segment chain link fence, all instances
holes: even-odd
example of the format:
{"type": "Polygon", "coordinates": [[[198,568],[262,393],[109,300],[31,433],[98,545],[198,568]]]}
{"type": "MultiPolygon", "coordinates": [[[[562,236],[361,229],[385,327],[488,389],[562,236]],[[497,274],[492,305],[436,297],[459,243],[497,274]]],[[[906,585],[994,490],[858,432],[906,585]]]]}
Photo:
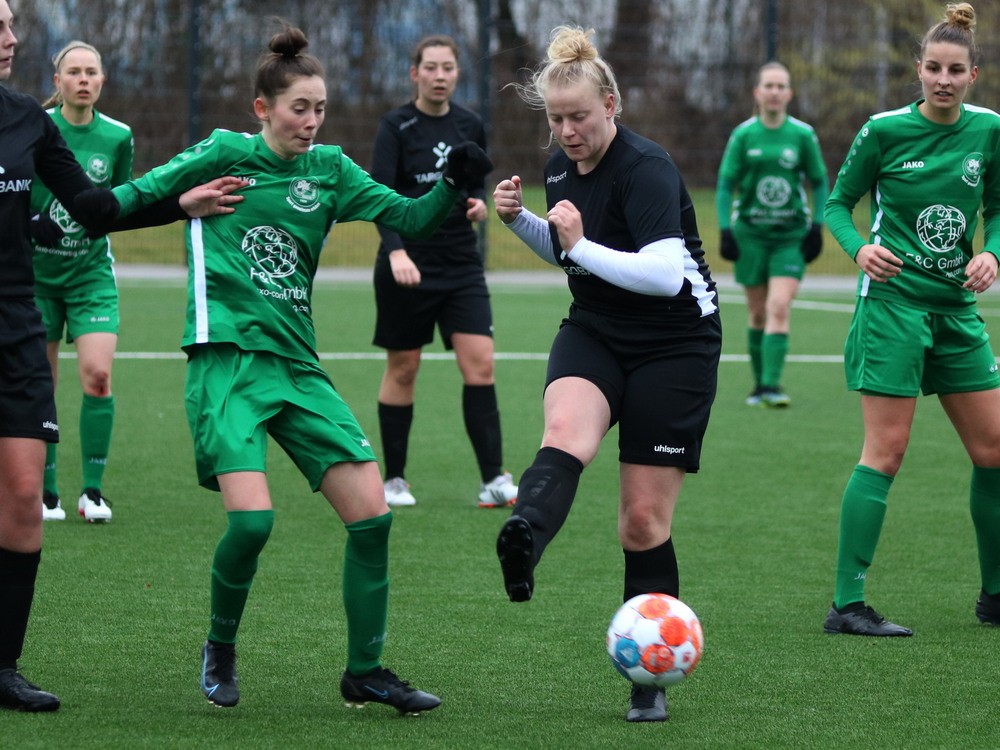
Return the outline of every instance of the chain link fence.
{"type": "MultiPolygon", "coordinates": [[[[368,167],[376,124],[380,115],[410,98],[409,55],[418,38],[430,33],[450,33],[460,45],[462,76],[455,100],[481,113],[487,123],[496,179],[517,172],[528,185],[539,183],[549,136],[543,113],[529,110],[507,84],[519,80],[543,57],[550,30],[560,23],[594,28],[598,48],[614,68],[622,91],[624,124],[663,145],[673,155],[698,202],[700,223],[712,261],[717,233],[712,191],[721,154],[732,128],[752,114],[752,88],[758,66],[772,56],[789,66],[795,93],[790,112],[816,127],[832,180],[854,135],[871,113],[907,104],[919,96],[915,62],[923,32],[943,15],[944,4],[928,0],[836,0],[805,3],[775,0],[494,0],[186,0],[12,0],[20,44],[10,85],[43,99],[52,91],[50,58],[70,39],[84,39],[102,51],[108,79],[98,109],[133,126],[136,140],[136,169],[140,173],[166,160],[217,127],[252,132],[259,129],[251,114],[252,78],[258,58],[281,19],[304,29],[311,41],[310,49],[327,67],[328,113],[318,141],[339,144],[357,163],[368,167]]],[[[1000,78],[995,72],[1000,26],[980,0],[980,75],[969,101],[992,108],[1000,107],[1000,78]]],[[[369,266],[378,240],[369,226],[338,226],[326,263],[369,266]]],[[[538,267],[533,255],[490,227],[488,263],[491,268],[538,267]]],[[[821,273],[848,273],[852,267],[830,244],[813,269],[821,273]]],[[[138,235],[116,245],[119,258],[143,239],[138,235]]]]}

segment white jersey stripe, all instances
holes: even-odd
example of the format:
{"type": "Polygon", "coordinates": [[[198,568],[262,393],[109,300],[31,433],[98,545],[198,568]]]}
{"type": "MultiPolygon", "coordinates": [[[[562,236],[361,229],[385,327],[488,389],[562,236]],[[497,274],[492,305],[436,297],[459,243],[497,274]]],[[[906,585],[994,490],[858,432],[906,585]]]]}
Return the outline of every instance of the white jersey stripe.
{"type": "Polygon", "coordinates": [[[192,290],[195,316],[195,343],[205,343],[209,341],[209,331],[204,248],[202,233],[202,223],[200,219],[193,219],[190,223],[190,237],[192,252],[192,290]]]}

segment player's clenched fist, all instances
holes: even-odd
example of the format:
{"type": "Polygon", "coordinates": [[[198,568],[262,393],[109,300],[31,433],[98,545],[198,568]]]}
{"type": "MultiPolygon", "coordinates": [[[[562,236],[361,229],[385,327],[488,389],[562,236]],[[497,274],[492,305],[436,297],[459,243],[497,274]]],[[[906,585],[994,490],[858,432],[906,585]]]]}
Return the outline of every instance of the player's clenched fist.
{"type": "Polygon", "coordinates": [[[497,186],[493,195],[495,209],[499,217],[504,224],[509,224],[514,221],[523,208],[521,181],[519,176],[515,175],[509,179],[501,181],[497,186]]]}

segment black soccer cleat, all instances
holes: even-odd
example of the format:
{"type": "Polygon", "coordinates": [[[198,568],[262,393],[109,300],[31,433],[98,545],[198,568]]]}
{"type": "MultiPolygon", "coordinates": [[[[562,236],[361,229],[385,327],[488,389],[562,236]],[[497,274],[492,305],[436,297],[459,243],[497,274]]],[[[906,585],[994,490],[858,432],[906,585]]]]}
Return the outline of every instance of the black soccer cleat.
{"type": "Polygon", "coordinates": [[[824,621],[824,632],[830,634],[846,634],[881,637],[905,637],[914,635],[912,630],[886,620],[875,611],[872,607],[863,605],[850,605],[839,610],[832,605],[824,621]]]}
{"type": "Polygon", "coordinates": [[[0,706],[11,710],[27,712],[45,712],[56,711],[60,706],[60,701],[58,697],[41,689],[27,680],[14,668],[0,669],[0,706]]]}
{"type": "Polygon", "coordinates": [[[496,549],[503,575],[505,588],[511,601],[516,602],[528,601],[532,598],[534,582],[533,575],[534,563],[533,559],[534,553],[533,533],[527,520],[517,515],[512,515],[502,526],[497,539],[496,549]]]}
{"type": "Polygon", "coordinates": [[[202,653],[203,659],[201,681],[201,690],[209,701],[219,707],[232,707],[238,704],[239,698],[238,678],[235,667],[236,655],[234,645],[216,642],[208,640],[203,646],[202,653]]]}
{"type": "Polygon", "coordinates": [[[362,708],[369,702],[381,703],[393,707],[404,715],[415,716],[438,707],[441,703],[441,699],[432,694],[415,689],[406,681],[401,680],[390,670],[383,667],[378,667],[372,671],[362,675],[353,675],[345,670],[341,680],[340,689],[346,706],[351,707],[362,708]]]}
{"type": "Polygon", "coordinates": [[[626,716],[627,722],[660,722],[667,721],[669,717],[665,693],[665,689],[648,686],[642,686],[633,684],[630,701],[630,706],[626,716]]]}
{"type": "Polygon", "coordinates": [[[1000,594],[994,595],[988,594],[982,590],[976,604],[975,611],[976,617],[982,622],[991,625],[1000,626],[1000,594]]]}

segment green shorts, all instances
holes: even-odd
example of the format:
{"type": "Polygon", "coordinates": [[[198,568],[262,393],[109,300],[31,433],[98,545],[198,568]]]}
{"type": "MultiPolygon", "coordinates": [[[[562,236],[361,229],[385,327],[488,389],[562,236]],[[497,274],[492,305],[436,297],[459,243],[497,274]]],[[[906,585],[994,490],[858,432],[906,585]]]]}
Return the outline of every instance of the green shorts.
{"type": "Polygon", "coordinates": [[[801,245],[806,230],[796,233],[766,234],[747,229],[745,224],[738,222],[732,226],[733,236],[739,249],[739,256],[734,265],[735,282],[743,286],[757,286],[766,284],[771,277],[789,277],[801,280],[804,276],[806,264],[801,249],[801,245]]]}
{"type": "Polygon", "coordinates": [[[194,440],[195,456],[199,484],[218,491],[217,475],[242,471],[265,472],[269,433],[306,477],[313,491],[317,491],[328,468],[337,463],[375,461],[374,452],[351,410],[337,392],[325,370],[317,363],[302,362],[266,352],[249,352],[230,344],[207,344],[190,347],[185,389],[186,412],[194,440]]]}
{"type": "Polygon", "coordinates": [[[67,344],[82,335],[97,332],[118,334],[119,330],[119,294],[115,285],[101,284],[72,290],[70,294],[62,296],[48,296],[41,290],[36,290],[36,303],[41,311],[46,329],[46,338],[48,342],[55,342],[61,339],[65,330],[67,344]]]}
{"type": "Polygon", "coordinates": [[[1000,387],[997,362],[991,350],[983,319],[975,312],[956,315],[947,315],[928,312],[886,300],[861,297],[858,301],[845,345],[845,366],[848,389],[876,395],[915,397],[922,391],[926,395],[983,391],[1000,387]]]}

